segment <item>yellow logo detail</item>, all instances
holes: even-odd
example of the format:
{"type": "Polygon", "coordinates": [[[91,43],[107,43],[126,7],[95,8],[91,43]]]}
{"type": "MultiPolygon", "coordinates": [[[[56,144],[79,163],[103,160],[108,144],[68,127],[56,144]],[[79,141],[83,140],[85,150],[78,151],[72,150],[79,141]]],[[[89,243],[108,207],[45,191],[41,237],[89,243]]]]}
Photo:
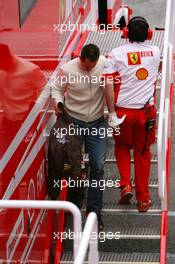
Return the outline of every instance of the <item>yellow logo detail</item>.
{"type": "Polygon", "coordinates": [[[149,74],[147,69],[143,68],[141,68],[137,70],[136,75],[137,79],[140,80],[146,80],[149,74]]]}
{"type": "Polygon", "coordinates": [[[129,53],[130,59],[133,64],[136,64],[138,62],[139,56],[138,58],[138,53],[130,53],[130,55],[129,53]]]}

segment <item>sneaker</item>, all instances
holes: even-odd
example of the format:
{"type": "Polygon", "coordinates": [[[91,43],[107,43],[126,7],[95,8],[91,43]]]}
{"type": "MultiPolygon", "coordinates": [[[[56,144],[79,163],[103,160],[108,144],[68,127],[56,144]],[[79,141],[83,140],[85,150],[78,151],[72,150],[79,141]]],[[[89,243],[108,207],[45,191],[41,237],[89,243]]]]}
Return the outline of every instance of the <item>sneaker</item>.
{"type": "Polygon", "coordinates": [[[140,212],[147,212],[149,209],[151,205],[151,201],[150,200],[146,202],[140,201],[138,201],[137,205],[139,213],[140,212]]]}
{"type": "Polygon", "coordinates": [[[132,189],[131,185],[127,185],[122,187],[121,188],[121,197],[119,201],[119,204],[122,205],[126,205],[130,204],[130,200],[132,197],[133,196],[132,189]]]}

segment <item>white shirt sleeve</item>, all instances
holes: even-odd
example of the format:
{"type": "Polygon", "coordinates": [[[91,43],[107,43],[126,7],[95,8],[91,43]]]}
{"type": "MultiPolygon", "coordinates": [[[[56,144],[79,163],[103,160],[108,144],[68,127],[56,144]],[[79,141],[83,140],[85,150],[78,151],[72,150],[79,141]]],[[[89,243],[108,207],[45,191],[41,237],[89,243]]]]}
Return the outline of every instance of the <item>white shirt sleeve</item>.
{"type": "Polygon", "coordinates": [[[112,50],[107,57],[106,60],[103,73],[104,75],[116,73],[117,69],[117,63],[113,50],[112,50]]]}

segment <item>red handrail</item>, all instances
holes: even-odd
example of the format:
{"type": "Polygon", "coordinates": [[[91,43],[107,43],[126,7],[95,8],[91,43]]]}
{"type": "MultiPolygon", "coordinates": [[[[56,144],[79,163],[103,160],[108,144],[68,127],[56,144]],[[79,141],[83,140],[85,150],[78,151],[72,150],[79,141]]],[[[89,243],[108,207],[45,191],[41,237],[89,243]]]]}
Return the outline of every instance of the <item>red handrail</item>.
{"type": "MultiPolygon", "coordinates": [[[[166,161],[166,173],[167,177],[166,181],[167,193],[167,199],[169,205],[169,184],[170,170],[170,166],[171,148],[171,143],[172,125],[172,121],[173,103],[173,92],[174,88],[173,84],[171,84],[170,89],[170,133],[167,140],[167,144],[166,161]]],[[[161,231],[161,235],[160,254],[160,264],[166,264],[167,243],[168,225],[168,211],[163,211],[162,214],[161,231]]]]}
{"type": "Polygon", "coordinates": [[[168,226],[168,215],[167,211],[163,211],[162,214],[161,229],[161,237],[160,252],[160,264],[166,264],[166,246],[168,226]]]}
{"type": "Polygon", "coordinates": [[[47,221],[46,233],[47,231],[45,239],[44,256],[43,264],[44,263],[50,263],[50,248],[52,240],[52,236],[53,232],[54,222],[56,211],[54,210],[48,210],[47,220],[48,222],[47,221]]]}
{"type": "MultiPolygon", "coordinates": [[[[60,234],[64,231],[65,221],[65,212],[64,210],[60,210],[58,216],[58,226],[57,233],[59,234],[59,238],[56,243],[55,256],[54,260],[54,264],[59,264],[61,259],[62,251],[63,253],[63,243],[62,243],[60,234]]],[[[65,201],[67,199],[68,185],[69,184],[64,184],[64,182],[68,183],[67,182],[64,178],[62,181],[62,185],[63,187],[60,194],[60,199],[61,201],[65,201]]]]}

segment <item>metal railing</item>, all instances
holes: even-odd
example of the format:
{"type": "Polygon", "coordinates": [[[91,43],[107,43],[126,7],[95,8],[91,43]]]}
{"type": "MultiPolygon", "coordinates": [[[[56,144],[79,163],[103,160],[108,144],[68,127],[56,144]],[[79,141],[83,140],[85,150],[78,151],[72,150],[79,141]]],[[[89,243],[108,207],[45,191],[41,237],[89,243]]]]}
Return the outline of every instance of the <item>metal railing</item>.
{"type": "Polygon", "coordinates": [[[98,236],[97,223],[97,215],[93,212],[91,212],[88,216],[84,229],[81,241],[77,255],[75,259],[74,264],[82,264],[84,263],[88,248],[89,245],[88,263],[91,264],[91,263],[96,264],[97,264],[99,260],[98,245],[98,241],[97,234],[98,236]]]}
{"type": "Polygon", "coordinates": [[[174,16],[175,12],[175,0],[167,0],[165,27],[164,48],[163,53],[162,76],[161,87],[160,102],[158,126],[157,153],[158,151],[158,169],[159,191],[159,196],[161,200],[161,206],[162,210],[167,210],[168,206],[167,191],[167,179],[168,175],[167,170],[167,157],[169,149],[168,148],[168,140],[170,136],[171,132],[171,125],[170,127],[171,122],[170,103],[171,98],[170,97],[170,89],[173,82],[173,48],[174,50],[173,43],[173,39],[175,32],[175,20],[174,16]]]}
{"type": "Polygon", "coordinates": [[[77,206],[70,202],[64,201],[57,201],[35,200],[0,200],[0,208],[20,209],[26,209],[30,208],[35,209],[60,209],[71,212],[73,216],[73,221],[74,241],[73,248],[74,264],[82,264],[85,259],[88,247],[89,245],[89,252],[88,259],[89,263],[97,264],[99,259],[98,252],[98,239],[97,234],[98,236],[97,225],[97,215],[92,211],[88,216],[83,233],[82,232],[82,216],[80,211],[77,206]]]}
{"type": "Polygon", "coordinates": [[[166,16],[165,23],[165,27],[164,46],[163,53],[162,76],[161,86],[160,103],[159,115],[158,132],[157,144],[158,162],[158,169],[159,191],[159,196],[161,200],[162,217],[161,224],[161,231],[160,254],[160,264],[165,264],[166,262],[167,241],[168,223],[168,209],[169,187],[170,155],[171,143],[171,132],[172,116],[173,78],[173,60],[175,33],[175,16],[174,18],[175,10],[175,0],[167,0],[166,16]]]}
{"type": "Polygon", "coordinates": [[[28,154],[35,139],[37,135],[37,134],[41,127],[44,121],[45,120],[51,105],[51,97],[50,99],[47,106],[46,105],[46,110],[45,108],[44,113],[39,122],[33,134],[25,151],[15,171],[14,176],[15,178],[15,176],[19,171],[28,154]]]}
{"type": "MultiPolygon", "coordinates": [[[[74,259],[75,259],[79,249],[81,239],[82,229],[82,218],[81,213],[77,206],[70,202],[62,201],[54,201],[36,200],[0,200],[0,208],[10,208],[12,209],[17,208],[17,209],[21,208],[26,209],[30,208],[35,209],[62,209],[71,212],[73,216],[73,226],[75,238],[74,241],[74,252],[73,250],[74,255],[74,259]]],[[[76,262],[79,263],[81,262],[76,262]]]]}

